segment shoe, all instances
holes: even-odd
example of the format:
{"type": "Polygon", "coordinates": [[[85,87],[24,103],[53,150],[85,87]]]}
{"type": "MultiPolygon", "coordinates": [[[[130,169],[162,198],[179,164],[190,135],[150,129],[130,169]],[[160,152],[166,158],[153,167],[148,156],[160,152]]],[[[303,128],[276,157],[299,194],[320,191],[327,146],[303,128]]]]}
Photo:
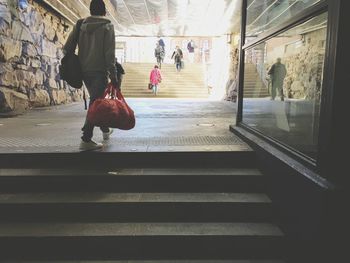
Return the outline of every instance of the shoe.
{"type": "Polygon", "coordinates": [[[105,133],[104,131],[103,134],[103,140],[109,140],[110,139],[110,135],[112,134],[114,130],[110,128],[109,130],[110,131],[105,133]]]}
{"type": "Polygon", "coordinates": [[[80,149],[82,151],[89,151],[101,149],[103,146],[103,144],[94,142],[95,141],[91,140],[88,142],[86,142],[82,140],[80,144],[79,150],[80,149]]]}

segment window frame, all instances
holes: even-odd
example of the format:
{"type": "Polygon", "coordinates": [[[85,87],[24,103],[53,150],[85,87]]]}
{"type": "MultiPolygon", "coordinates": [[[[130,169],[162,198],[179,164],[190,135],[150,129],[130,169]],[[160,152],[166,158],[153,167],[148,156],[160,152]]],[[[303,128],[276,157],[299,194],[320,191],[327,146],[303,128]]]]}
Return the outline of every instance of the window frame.
{"type": "Polygon", "coordinates": [[[238,100],[236,125],[265,140],[278,149],[315,171],[321,173],[325,165],[322,161],[328,158],[328,151],[330,140],[329,136],[331,129],[331,115],[333,91],[333,86],[334,70],[336,63],[334,54],[336,53],[334,41],[337,35],[338,21],[337,15],[340,0],[323,0],[307,8],[295,16],[289,19],[280,25],[270,29],[263,33],[255,39],[247,43],[245,40],[246,34],[247,12],[247,0],[242,0],[241,36],[240,47],[240,54],[238,100]],[[324,71],[323,76],[321,98],[320,105],[319,132],[317,148],[317,157],[314,159],[300,152],[296,149],[247,125],[243,120],[243,104],[244,76],[245,56],[246,50],[254,47],[276,36],[325,12],[328,12],[327,31],[327,37],[325,51],[324,71]]]}

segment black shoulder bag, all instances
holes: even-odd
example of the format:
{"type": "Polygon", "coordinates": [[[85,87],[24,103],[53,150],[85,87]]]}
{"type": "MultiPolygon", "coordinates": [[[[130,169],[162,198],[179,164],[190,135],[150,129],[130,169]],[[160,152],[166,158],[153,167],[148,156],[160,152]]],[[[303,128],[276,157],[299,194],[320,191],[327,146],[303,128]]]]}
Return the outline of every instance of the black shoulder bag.
{"type": "Polygon", "coordinates": [[[78,45],[81,26],[84,20],[82,19],[81,19],[77,21],[77,39],[76,44],[72,52],[67,53],[63,58],[62,57],[60,68],[59,66],[59,71],[61,79],[67,82],[70,86],[74,88],[79,89],[82,87],[83,83],[82,78],[83,80],[82,73],[80,62],[78,57],[75,53],[77,43],[78,45]]]}

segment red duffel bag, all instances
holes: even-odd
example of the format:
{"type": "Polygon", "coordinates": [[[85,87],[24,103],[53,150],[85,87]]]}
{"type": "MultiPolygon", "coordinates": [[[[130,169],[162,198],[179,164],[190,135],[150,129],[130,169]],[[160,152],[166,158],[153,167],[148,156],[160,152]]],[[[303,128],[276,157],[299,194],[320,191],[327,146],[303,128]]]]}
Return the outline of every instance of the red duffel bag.
{"type": "Polygon", "coordinates": [[[124,98],[121,92],[118,90],[110,83],[108,85],[102,98],[96,99],[93,103],[89,108],[87,116],[88,121],[95,126],[101,127],[105,127],[116,128],[123,130],[129,130],[135,128],[135,118],[134,111],[129,107],[124,98]]]}

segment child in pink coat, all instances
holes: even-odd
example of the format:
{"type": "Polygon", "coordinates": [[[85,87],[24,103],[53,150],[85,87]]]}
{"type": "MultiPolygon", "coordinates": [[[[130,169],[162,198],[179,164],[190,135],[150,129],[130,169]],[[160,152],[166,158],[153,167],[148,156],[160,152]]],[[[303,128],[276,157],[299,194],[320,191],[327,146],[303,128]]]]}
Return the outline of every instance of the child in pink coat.
{"type": "Polygon", "coordinates": [[[150,82],[152,86],[152,87],[153,92],[156,96],[158,92],[158,86],[162,79],[162,76],[158,66],[159,65],[155,65],[153,70],[151,71],[150,76],[150,82]]]}

